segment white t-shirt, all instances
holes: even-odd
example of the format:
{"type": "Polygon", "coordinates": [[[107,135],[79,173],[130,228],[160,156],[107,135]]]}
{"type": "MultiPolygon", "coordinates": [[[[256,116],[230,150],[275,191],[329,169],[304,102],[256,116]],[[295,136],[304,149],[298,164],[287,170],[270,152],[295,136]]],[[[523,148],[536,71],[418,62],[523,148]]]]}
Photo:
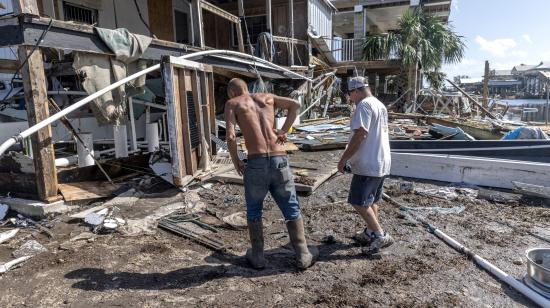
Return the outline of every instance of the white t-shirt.
{"type": "Polygon", "coordinates": [[[368,136],[361,144],[358,151],[351,157],[350,161],[352,173],[365,176],[380,177],[390,174],[391,162],[391,157],[388,130],[388,117],[386,107],[376,98],[372,96],[366,98],[359,102],[350,122],[352,132],[362,127],[368,132],[368,136]]]}

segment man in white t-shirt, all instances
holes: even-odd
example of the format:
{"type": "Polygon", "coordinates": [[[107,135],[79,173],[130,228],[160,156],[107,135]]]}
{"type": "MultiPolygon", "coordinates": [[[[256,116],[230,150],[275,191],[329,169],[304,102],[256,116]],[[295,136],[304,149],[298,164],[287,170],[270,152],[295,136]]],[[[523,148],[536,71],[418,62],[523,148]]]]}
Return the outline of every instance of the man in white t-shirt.
{"type": "Polygon", "coordinates": [[[387,108],[372,94],[364,77],[353,77],[348,82],[348,94],[352,103],[356,105],[356,109],[351,119],[352,136],[338,164],[339,171],[344,173],[349,163],[353,176],[349,193],[348,201],[366,222],[367,226],[364,231],[356,235],[355,239],[362,245],[362,252],[367,255],[377,253],[380,249],[390,246],[394,242],[391,236],[384,231],[378,222],[378,207],[377,203],[382,197],[384,178],[390,174],[391,158],[389,142],[387,108]]]}

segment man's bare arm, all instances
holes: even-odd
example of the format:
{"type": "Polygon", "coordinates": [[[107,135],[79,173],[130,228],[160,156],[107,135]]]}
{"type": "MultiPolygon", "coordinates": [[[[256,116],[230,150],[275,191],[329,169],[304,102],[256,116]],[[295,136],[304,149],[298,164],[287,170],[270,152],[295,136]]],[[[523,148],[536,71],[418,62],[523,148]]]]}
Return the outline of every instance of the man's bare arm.
{"type": "Polygon", "coordinates": [[[232,105],[228,101],[225,106],[226,131],[226,140],[231,159],[238,174],[241,175],[244,171],[244,163],[239,159],[238,154],[237,142],[235,129],[236,123],[236,116],[232,105]]]}
{"type": "Polygon", "coordinates": [[[342,156],[338,164],[338,168],[340,172],[344,173],[344,168],[347,161],[358,151],[361,144],[368,136],[368,132],[362,127],[358,128],[355,132],[342,156]]]}
{"type": "Polygon", "coordinates": [[[274,107],[288,110],[287,118],[281,129],[282,132],[285,133],[291,128],[297,117],[300,106],[299,102],[295,100],[289,98],[273,95],[274,103],[274,107]]]}

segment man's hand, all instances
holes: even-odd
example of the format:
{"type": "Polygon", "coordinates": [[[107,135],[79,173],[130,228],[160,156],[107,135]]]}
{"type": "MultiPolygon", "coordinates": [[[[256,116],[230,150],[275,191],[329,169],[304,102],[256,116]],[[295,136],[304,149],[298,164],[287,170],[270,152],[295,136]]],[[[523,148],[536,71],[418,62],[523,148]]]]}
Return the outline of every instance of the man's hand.
{"type": "Polygon", "coordinates": [[[237,170],[238,175],[242,176],[244,173],[245,168],[245,164],[242,160],[238,159],[237,163],[235,164],[234,165],[236,172],[237,170]]]}
{"type": "Polygon", "coordinates": [[[276,143],[282,145],[284,145],[288,140],[286,134],[286,132],[282,130],[275,130],[275,133],[277,137],[276,143]]]}
{"type": "Polygon", "coordinates": [[[341,159],[338,163],[338,171],[342,173],[345,173],[345,169],[346,163],[347,161],[341,159]]]}

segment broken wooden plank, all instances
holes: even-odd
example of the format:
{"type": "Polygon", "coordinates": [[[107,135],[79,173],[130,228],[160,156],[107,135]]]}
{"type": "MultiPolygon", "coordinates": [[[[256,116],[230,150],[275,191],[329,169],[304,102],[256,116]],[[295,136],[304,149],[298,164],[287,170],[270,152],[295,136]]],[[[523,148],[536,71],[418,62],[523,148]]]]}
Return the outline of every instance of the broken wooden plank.
{"type": "Polygon", "coordinates": [[[512,183],[514,187],[514,191],[518,193],[520,193],[527,196],[537,197],[539,198],[550,199],[550,187],[548,187],[537,185],[524,183],[516,181],[512,181],[512,183]]]}
{"type": "MultiPolygon", "coordinates": [[[[326,171],[316,172],[317,173],[312,172],[307,176],[315,181],[313,185],[307,185],[299,183],[295,183],[295,187],[297,192],[311,193],[317,189],[317,188],[338,171],[337,168],[328,168],[324,170],[326,171]]],[[[243,184],[244,182],[242,176],[239,176],[234,170],[232,171],[219,174],[213,177],[213,180],[224,181],[222,182],[237,184],[243,184]]],[[[295,170],[292,171],[295,173],[295,170]]]]}
{"type": "Polygon", "coordinates": [[[504,204],[512,203],[516,203],[521,199],[521,195],[509,193],[486,189],[479,189],[477,198],[480,199],[491,201],[499,203],[506,203],[504,204]]]}
{"type": "Polygon", "coordinates": [[[86,182],[79,182],[73,183],[59,184],[59,189],[65,200],[66,201],[79,201],[92,200],[111,197],[122,186],[119,184],[112,184],[108,182],[102,181],[88,181],[86,182]]]}
{"type": "Polygon", "coordinates": [[[391,175],[408,177],[457,183],[465,183],[483,186],[513,189],[512,179],[523,182],[535,182],[546,186],[550,186],[550,164],[499,159],[450,155],[426,154],[398,153],[392,152],[392,158],[391,175]]]}

